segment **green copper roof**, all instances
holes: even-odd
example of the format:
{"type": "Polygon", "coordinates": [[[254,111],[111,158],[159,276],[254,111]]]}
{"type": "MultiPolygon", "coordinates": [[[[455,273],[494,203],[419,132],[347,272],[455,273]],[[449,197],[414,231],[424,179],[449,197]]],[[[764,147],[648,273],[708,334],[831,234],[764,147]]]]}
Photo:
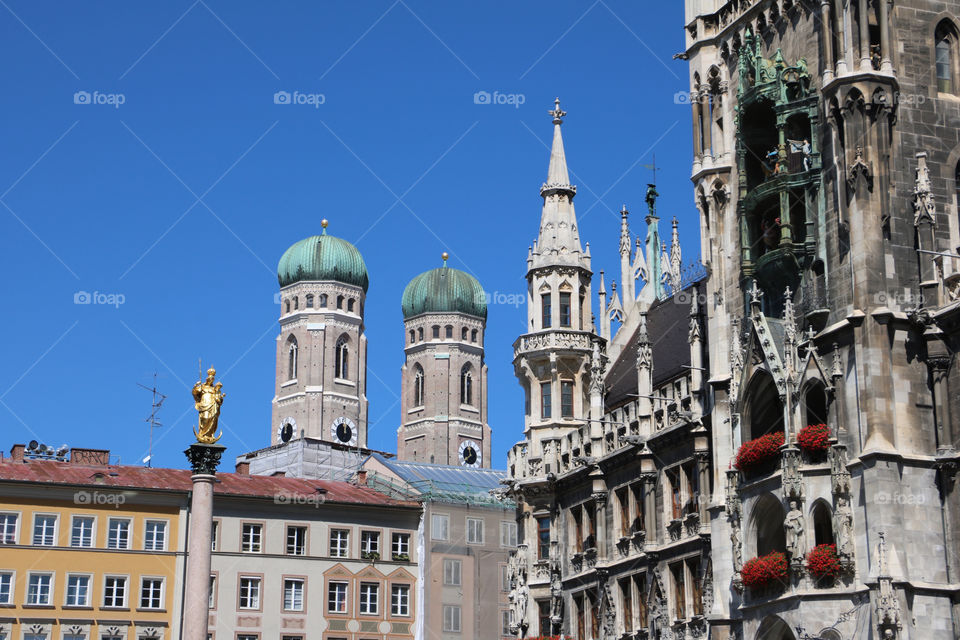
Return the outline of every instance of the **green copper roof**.
{"type": "Polygon", "coordinates": [[[487,311],[485,293],[475,277],[456,269],[444,266],[423,273],[414,278],[405,288],[402,299],[402,311],[405,319],[424,313],[437,312],[459,312],[486,319],[487,311]]]}
{"type": "Polygon", "coordinates": [[[368,288],[368,273],[362,256],[355,246],[345,240],[328,235],[324,231],[323,235],[312,236],[293,244],[281,257],[278,267],[278,278],[281,288],[299,281],[331,280],[361,287],[366,292],[368,288]]]}

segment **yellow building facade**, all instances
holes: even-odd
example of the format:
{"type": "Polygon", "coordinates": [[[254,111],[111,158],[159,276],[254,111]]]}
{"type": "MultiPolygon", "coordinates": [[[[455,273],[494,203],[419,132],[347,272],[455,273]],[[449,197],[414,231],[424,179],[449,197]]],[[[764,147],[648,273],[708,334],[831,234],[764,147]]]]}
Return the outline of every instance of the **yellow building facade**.
{"type": "Polygon", "coordinates": [[[178,638],[181,603],[178,582],[183,575],[184,557],[182,552],[188,494],[176,482],[164,483],[163,471],[128,467],[82,464],[50,460],[17,460],[23,454],[15,448],[11,457],[0,464],[0,640],[169,640],[178,638]]]}

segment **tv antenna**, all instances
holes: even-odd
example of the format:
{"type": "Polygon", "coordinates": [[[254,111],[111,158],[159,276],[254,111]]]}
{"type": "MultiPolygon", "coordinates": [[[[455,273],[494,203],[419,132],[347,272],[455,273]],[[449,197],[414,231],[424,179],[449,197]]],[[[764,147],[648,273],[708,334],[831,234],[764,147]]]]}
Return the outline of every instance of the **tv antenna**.
{"type": "Polygon", "coordinates": [[[152,399],[151,414],[145,420],[150,426],[148,456],[142,460],[148,468],[152,466],[152,452],[153,432],[155,428],[163,426],[158,417],[159,411],[166,397],[165,395],[160,393],[156,385],[157,373],[155,372],[153,376],[153,387],[148,387],[140,383],[137,383],[140,387],[152,393],[152,399]]]}

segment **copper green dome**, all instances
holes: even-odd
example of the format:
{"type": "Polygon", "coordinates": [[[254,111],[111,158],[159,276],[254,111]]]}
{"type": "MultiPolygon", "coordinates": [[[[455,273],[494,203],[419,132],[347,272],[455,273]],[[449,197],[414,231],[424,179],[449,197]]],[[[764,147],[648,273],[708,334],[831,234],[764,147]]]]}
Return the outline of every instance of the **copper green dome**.
{"type": "Polygon", "coordinates": [[[423,273],[414,278],[405,288],[402,299],[402,311],[405,320],[424,313],[439,312],[458,312],[486,319],[487,313],[485,294],[478,280],[472,276],[460,270],[444,266],[423,273]]]}
{"type": "Polygon", "coordinates": [[[278,279],[281,287],[301,281],[315,281],[330,280],[358,286],[366,292],[369,284],[366,266],[362,256],[355,246],[345,240],[326,234],[325,228],[323,234],[309,237],[294,244],[282,255],[278,267],[278,279]]]}

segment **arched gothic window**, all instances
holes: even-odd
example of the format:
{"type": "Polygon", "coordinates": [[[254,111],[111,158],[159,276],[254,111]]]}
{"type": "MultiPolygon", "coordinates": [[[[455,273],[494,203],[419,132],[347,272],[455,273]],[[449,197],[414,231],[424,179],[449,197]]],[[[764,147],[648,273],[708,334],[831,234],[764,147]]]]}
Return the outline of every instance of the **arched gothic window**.
{"type": "Polygon", "coordinates": [[[294,306],[293,304],[294,310],[300,309],[299,308],[299,300],[297,296],[296,295],[293,299],[294,306]]]}
{"type": "Polygon", "coordinates": [[[298,346],[296,338],[292,335],[287,339],[287,362],[288,366],[287,375],[287,380],[292,380],[297,378],[298,352],[298,346]]]}
{"type": "Polygon", "coordinates": [[[347,308],[348,312],[353,312],[354,310],[355,304],[355,300],[352,298],[348,300],[348,303],[347,308]]]}
{"type": "Polygon", "coordinates": [[[343,309],[344,296],[340,295],[338,295],[336,301],[336,308],[339,309],[343,309]]]}
{"type": "Polygon", "coordinates": [[[471,339],[470,337],[471,342],[475,343],[477,342],[478,332],[475,328],[471,332],[471,339]]]}
{"type": "Polygon", "coordinates": [[[414,368],[413,399],[413,407],[419,407],[424,405],[424,372],[422,368],[419,364],[416,364],[414,368]]]}
{"type": "Polygon", "coordinates": [[[285,301],[285,312],[288,313],[290,312],[291,308],[291,303],[289,299],[285,301]]]}
{"type": "Polygon", "coordinates": [[[415,331],[411,329],[409,332],[409,340],[411,344],[415,343],[416,337],[415,331]]]}
{"type": "Polygon", "coordinates": [[[450,325],[446,325],[445,328],[445,338],[448,339],[452,339],[453,337],[453,327],[450,325]]]}
{"type": "Polygon", "coordinates": [[[308,294],[306,297],[306,307],[309,308],[313,308],[314,306],[314,298],[313,294],[308,294]]]}
{"type": "Polygon", "coordinates": [[[812,510],[812,516],[815,539],[815,545],[828,544],[833,544],[835,541],[832,523],[832,509],[822,500],[818,500],[815,504],[812,510]]]}
{"type": "Polygon", "coordinates": [[[935,34],[935,62],[937,86],[939,92],[946,93],[954,93],[956,84],[957,46],[958,41],[956,27],[948,20],[943,20],[937,27],[935,34]]]}
{"type": "Polygon", "coordinates": [[[418,340],[421,341],[424,339],[424,332],[422,327],[421,327],[417,329],[418,340]]]}
{"type": "Polygon", "coordinates": [[[328,303],[328,295],[326,294],[320,294],[319,299],[319,306],[322,308],[326,308],[328,303]]]}
{"type": "Polygon", "coordinates": [[[336,343],[335,374],[335,378],[346,379],[349,377],[348,359],[349,357],[349,339],[345,336],[341,336],[336,343]]]}
{"type": "Polygon", "coordinates": [[[470,364],[466,364],[461,370],[460,381],[460,390],[461,404],[473,406],[473,386],[472,373],[470,364]]]}
{"type": "Polygon", "coordinates": [[[465,341],[467,340],[468,332],[468,328],[466,327],[462,327],[461,332],[461,340],[465,341]]]}

